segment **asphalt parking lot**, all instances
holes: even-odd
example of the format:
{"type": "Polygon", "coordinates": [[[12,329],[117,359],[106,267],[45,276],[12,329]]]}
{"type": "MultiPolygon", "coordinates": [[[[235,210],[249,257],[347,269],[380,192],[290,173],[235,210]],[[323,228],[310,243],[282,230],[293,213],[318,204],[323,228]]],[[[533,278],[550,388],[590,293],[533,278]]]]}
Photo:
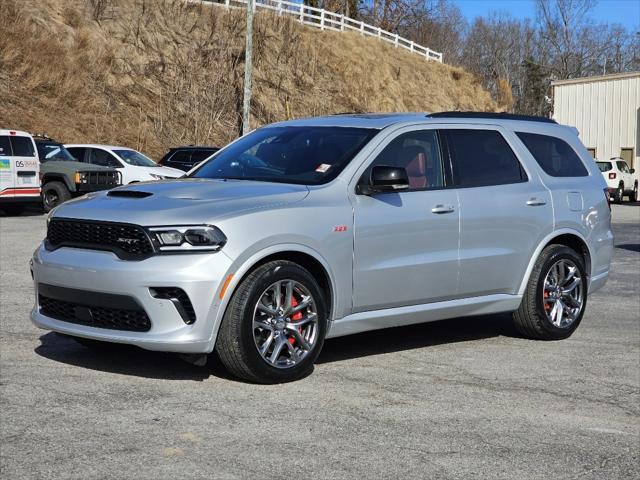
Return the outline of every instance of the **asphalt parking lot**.
{"type": "Polygon", "coordinates": [[[0,343],[1,423],[0,470],[2,478],[146,478],[457,478],[572,479],[639,478],[640,472],[640,205],[613,206],[616,241],[611,278],[604,289],[591,296],[582,325],[570,339],[559,342],[534,342],[516,337],[505,315],[461,319],[368,333],[328,341],[312,376],[296,383],[271,386],[250,385],[227,378],[214,361],[205,368],[194,367],[173,356],[125,347],[99,355],[64,337],[35,328],[28,317],[34,299],[27,262],[45,232],[44,216],[36,213],[0,219],[0,279],[1,319],[0,343]]]}

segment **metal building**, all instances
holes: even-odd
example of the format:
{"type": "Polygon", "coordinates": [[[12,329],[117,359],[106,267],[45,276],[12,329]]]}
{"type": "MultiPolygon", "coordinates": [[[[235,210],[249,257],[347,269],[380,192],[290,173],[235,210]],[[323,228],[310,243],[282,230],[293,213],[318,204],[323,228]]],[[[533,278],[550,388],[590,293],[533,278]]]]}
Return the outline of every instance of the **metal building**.
{"type": "Polygon", "coordinates": [[[563,80],[552,82],[553,92],[553,118],[560,123],[575,126],[578,130],[583,143],[595,158],[606,159],[621,157],[626,160],[630,167],[640,170],[640,72],[629,73],[563,80]]]}

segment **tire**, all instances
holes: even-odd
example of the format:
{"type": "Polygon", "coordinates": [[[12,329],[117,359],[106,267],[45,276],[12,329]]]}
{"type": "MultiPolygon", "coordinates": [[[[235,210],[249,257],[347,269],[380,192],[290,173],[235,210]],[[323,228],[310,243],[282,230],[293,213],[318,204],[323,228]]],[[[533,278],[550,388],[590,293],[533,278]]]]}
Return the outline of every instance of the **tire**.
{"type": "Polygon", "coordinates": [[[638,201],[638,184],[639,183],[635,182],[633,191],[631,192],[629,196],[629,200],[630,202],[634,202],[638,201]]]}
{"type": "MultiPolygon", "coordinates": [[[[542,252],[536,262],[528,282],[522,302],[519,308],[513,315],[514,327],[525,337],[542,340],[558,340],[568,338],[578,327],[586,310],[587,296],[587,277],[585,272],[583,259],[574,250],[563,245],[549,245],[542,252]],[[550,316],[553,316],[555,310],[552,306],[555,300],[549,296],[549,291],[545,291],[545,280],[548,274],[553,276],[550,270],[561,261],[566,265],[576,266],[578,278],[575,289],[579,288],[581,293],[581,306],[575,317],[568,325],[558,326],[552,322],[550,316]]],[[[560,306],[567,301],[562,296],[560,306]]],[[[558,295],[553,290],[550,295],[558,295]]],[[[564,314],[563,308],[560,315],[564,314]]],[[[562,323],[562,315],[559,322],[562,323]]],[[[567,319],[572,317],[568,314],[567,319]]]]}
{"type": "MultiPolygon", "coordinates": [[[[258,267],[243,280],[236,290],[228,306],[220,328],[215,349],[223,364],[232,375],[251,382],[268,384],[289,382],[305,377],[313,371],[313,365],[321,350],[326,332],[327,314],[326,301],[317,281],[307,270],[292,262],[278,259],[258,267]],[[301,297],[298,292],[306,292],[312,300],[300,313],[275,315],[271,316],[258,310],[258,301],[265,308],[264,298],[276,298],[275,291],[283,292],[280,282],[284,285],[284,294],[277,297],[285,299],[291,289],[294,293],[291,297],[301,297]],[[299,338],[298,333],[290,334],[292,322],[305,320],[307,326],[297,328],[308,349],[305,350],[295,337],[299,338]],[[264,340],[263,346],[267,345],[263,355],[258,350],[258,343],[264,340]],[[314,316],[311,312],[312,305],[315,312],[315,324],[310,321],[314,316]],[[256,325],[268,324],[268,330],[256,325]],[[275,356],[275,364],[269,360],[270,356],[275,356]],[[254,323],[254,316],[260,320],[260,324],[254,323]],[[274,351],[282,343],[278,354],[274,351]],[[295,319],[299,314],[303,319],[295,319]],[[289,290],[285,285],[292,285],[289,290]],[[286,322],[287,328],[283,330],[286,322]]],[[[268,307],[275,313],[276,308],[275,303],[268,307]]],[[[286,305],[281,299],[277,305],[286,305]]],[[[298,300],[289,302],[298,306],[298,300]]]]}
{"type": "Polygon", "coordinates": [[[624,193],[624,184],[621,183],[616,190],[615,194],[614,195],[614,202],[620,205],[623,201],[624,193]]]}
{"type": "Polygon", "coordinates": [[[63,183],[56,181],[52,181],[45,184],[42,188],[43,205],[45,212],[48,212],[57,206],[71,198],[71,195],[69,191],[63,183]]]}

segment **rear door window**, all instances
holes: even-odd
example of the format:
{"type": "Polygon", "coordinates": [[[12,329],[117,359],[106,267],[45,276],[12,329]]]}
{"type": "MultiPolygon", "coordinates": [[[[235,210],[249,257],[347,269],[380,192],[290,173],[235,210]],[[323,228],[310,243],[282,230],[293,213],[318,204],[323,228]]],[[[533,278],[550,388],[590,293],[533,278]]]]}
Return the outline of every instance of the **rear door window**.
{"type": "Polygon", "coordinates": [[[120,167],[121,165],[119,161],[108,152],[104,150],[92,148],[89,154],[89,162],[94,165],[109,167],[120,167]]]}
{"type": "Polygon", "coordinates": [[[0,156],[11,156],[12,154],[11,145],[9,140],[9,136],[0,136],[0,156]]]}
{"type": "Polygon", "coordinates": [[[191,163],[190,158],[191,156],[190,151],[186,150],[181,150],[176,152],[170,157],[169,162],[174,163],[187,164],[191,163]]]}
{"type": "Polygon", "coordinates": [[[507,142],[499,132],[495,130],[463,129],[441,130],[446,139],[452,164],[454,184],[463,187],[485,186],[517,183],[528,180],[526,174],[522,168],[518,159],[507,142]]]}
{"type": "Polygon", "coordinates": [[[22,137],[17,136],[13,137],[10,137],[11,144],[14,156],[27,157],[35,157],[35,151],[32,140],[28,137],[22,137]]]}
{"type": "Polygon", "coordinates": [[[521,132],[516,132],[518,136],[543,170],[549,175],[555,177],[577,177],[588,176],[588,171],[577,154],[569,144],[560,138],[545,135],[521,132]]]}
{"type": "Polygon", "coordinates": [[[85,156],[86,148],[80,147],[70,147],[72,148],[67,148],[67,149],[76,160],[80,162],[84,162],[85,160],[85,156]]]}
{"type": "Polygon", "coordinates": [[[211,156],[211,155],[216,152],[212,150],[193,150],[191,156],[191,163],[195,164],[200,162],[211,156]]]}

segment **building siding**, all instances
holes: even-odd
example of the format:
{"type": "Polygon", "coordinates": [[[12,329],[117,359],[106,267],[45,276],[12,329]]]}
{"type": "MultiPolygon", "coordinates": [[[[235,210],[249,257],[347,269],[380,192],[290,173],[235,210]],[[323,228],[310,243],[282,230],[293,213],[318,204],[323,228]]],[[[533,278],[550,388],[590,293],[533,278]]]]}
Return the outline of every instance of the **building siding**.
{"type": "Polygon", "coordinates": [[[628,75],[618,75],[554,82],[553,87],[554,103],[553,118],[560,123],[577,127],[583,144],[588,148],[595,148],[597,157],[603,159],[620,156],[621,148],[634,148],[633,168],[640,171],[640,73],[628,75]]]}

